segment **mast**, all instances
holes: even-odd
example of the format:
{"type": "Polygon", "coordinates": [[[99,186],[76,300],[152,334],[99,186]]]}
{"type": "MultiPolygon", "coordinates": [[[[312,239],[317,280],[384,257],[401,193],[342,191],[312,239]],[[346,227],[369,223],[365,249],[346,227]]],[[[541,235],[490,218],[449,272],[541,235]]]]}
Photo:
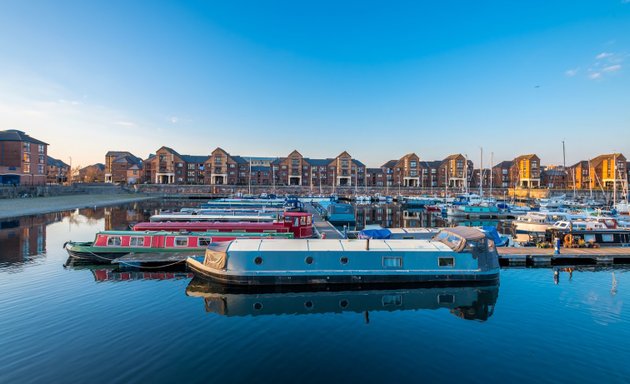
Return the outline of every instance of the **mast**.
{"type": "Polygon", "coordinates": [[[613,154],[613,207],[618,204],[617,203],[617,153],[613,154]]]}
{"type": "Polygon", "coordinates": [[[593,197],[593,181],[591,175],[591,159],[588,159],[588,189],[591,196],[591,200],[593,197]]]}
{"type": "Polygon", "coordinates": [[[492,192],[493,184],[493,152],[491,152],[491,156],[490,173],[490,196],[492,196],[493,190],[492,192]]]}
{"type": "Polygon", "coordinates": [[[484,196],[483,195],[483,149],[484,148],[480,147],[480,153],[481,151],[480,158],[480,174],[479,172],[480,178],[480,183],[479,187],[480,193],[480,197],[484,196]]]}
{"type": "Polygon", "coordinates": [[[468,187],[468,180],[467,176],[468,166],[468,159],[467,155],[465,155],[464,172],[463,177],[464,175],[464,192],[467,193],[469,192],[468,187]]]}

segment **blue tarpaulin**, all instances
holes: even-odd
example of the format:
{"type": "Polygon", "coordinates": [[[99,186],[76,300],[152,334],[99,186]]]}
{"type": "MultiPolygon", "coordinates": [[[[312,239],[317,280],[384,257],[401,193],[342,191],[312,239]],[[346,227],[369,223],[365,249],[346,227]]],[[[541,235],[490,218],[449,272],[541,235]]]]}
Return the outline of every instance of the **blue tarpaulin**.
{"type": "Polygon", "coordinates": [[[391,232],[387,229],[365,229],[361,231],[360,230],[358,237],[358,238],[363,239],[390,239],[391,235],[391,232]]]}

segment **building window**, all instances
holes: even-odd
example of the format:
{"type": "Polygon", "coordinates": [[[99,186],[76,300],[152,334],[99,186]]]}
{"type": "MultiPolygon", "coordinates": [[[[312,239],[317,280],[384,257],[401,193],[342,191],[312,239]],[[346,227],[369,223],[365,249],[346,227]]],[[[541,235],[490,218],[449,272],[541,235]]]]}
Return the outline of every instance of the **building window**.
{"type": "Polygon", "coordinates": [[[40,144],[38,147],[38,151],[40,154],[44,154],[45,150],[45,146],[40,144]]]}
{"type": "Polygon", "coordinates": [[[29,165],[28,163],[23,165],[23,172],[26,173],[30,173],[30,163],[29,165]]]}
{"type": "Polygon", "coordinates": [[[43,155],[39,155],[39,162],[40,164],[44,164],[45,162],[45,156],[43,155]]]}
{"type": "Polygon", "coordinates": [[[26,152],[24,152],[23,157],[23,161],[26,163],[30,163],[30,153],[26,152]]]}
{"type": "Polygon", "coordinates": [[[30,147],[30,143],[26,142],[25,143],[24,141],[23,146],[24,151],[29,152],[30,152],[31,148],[30,147]]]}
{"type": "Polygon", "coordinates": [[[417,166],[417,162],[415,161],[410,161],[410,166],[411,168],[415,168],[417,166]]]}
{"type": "Polygon", "coordinates": [[[44,165],[42,164],[38,164],[38,173],[40,174],[44,174],[44,165]]]}

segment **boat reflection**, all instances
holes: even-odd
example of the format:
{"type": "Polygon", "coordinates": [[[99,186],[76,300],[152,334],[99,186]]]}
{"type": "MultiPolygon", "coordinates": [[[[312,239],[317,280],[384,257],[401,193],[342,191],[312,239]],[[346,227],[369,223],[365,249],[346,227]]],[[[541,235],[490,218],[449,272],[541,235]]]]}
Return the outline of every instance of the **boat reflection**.
{"type": "Polygon", "coordinates": [[[183,271],[179,268],[172,268],[144,270],[134,268],[130,269],[126,269],[117,267],[105,267],[102,265],[77,262],[70,256],[64,265],[64,268],[79,271],[87,271],[91,272],[96,282],[113,282],[139,280],[166,280],[189,279],[193,277],[193,273],[183,271]]]}
{"type": "Polygon", "coordinates": [[[334,290],[320,291],[278,291],[277,286],[267,290],[240,287],[236,288],[228,287],[197,278],[193,278],[186,289],[186,294],[191,297],[203,298],[206,311],[226,316],[252,316],[288,314],[292,315],[353,312],[358,313],[366,313],[374,311],[431,310],[446,308],[454,315],[462,319],[484,321],[492,315],[498,296],[498,285],[489,286],[427,287],[366,289],[360,290],[356,288],[340,287],[334,290]]]}

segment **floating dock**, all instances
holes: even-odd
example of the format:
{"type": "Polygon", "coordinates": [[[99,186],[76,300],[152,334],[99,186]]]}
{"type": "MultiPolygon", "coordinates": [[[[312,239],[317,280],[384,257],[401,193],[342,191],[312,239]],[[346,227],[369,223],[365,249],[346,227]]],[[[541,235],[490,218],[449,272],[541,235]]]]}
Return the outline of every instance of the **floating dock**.
{"type": "Polygon", "coordinates": [[[520,247],[499,247],[497,249],[501,266],[542,266],[583,264],[600,265],[623,264],[630,264],[630,247],[577,248],[561,248],[559,255],[554,253],[554,249],[550,248],[520,247]]]}
{"type": "Polygon", "coordinates": [[[322,238],[331,239],[343,239],[344,235],[331,224],[322,217],[318,210],[314,207],[312,203],[305,204],[305,208],[307,212],[312,213],[313,227],[318,237],[322,238]]]}

